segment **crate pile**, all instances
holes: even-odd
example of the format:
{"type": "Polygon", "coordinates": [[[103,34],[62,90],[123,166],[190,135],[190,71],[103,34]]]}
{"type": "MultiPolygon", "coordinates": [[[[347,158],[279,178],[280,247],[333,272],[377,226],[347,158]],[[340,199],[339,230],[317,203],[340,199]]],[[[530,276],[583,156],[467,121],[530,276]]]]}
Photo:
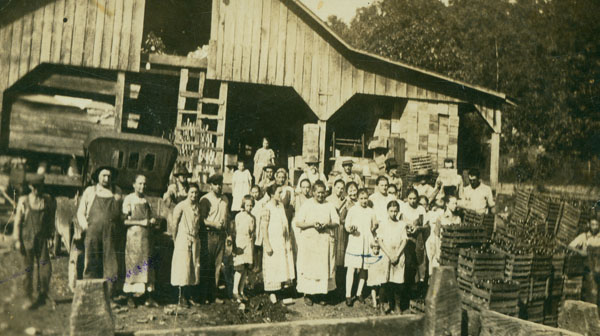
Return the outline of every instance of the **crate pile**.
{"type": "Polygon", "coordinates": [[[528,217],[530,204],[533,193],[532,190],[517,189],[515,193],[515,206],[513,212],[513,218],[524,220],[528,217]]]}
{"type": "Polygon", "coordinates": [[[485,228],[487,235],[491,238],[494,228],[494,224],[495,218],[493,214],[478,214],[477,212],[469,210],[464,210],[463,222],[467,225],[479,226],[485,228]]]}
{"type": "Polygon", "coordinates": [[[542,221],[544,225],[545,232],[550,233],[554,233],[556,228],[557,223],[559,219],[562,208],[562,203],[553,202],[547,199],[545,199],[539,196],[535,195],[531,200],[530,205],[530,214],[534,215],[542,221]]]}
{"type": "Polygon", "coordinates": [[[510,280],[478,280],[473,283],[471,290],[471,294],[466,302],[466,304],[471,306],[471,308],[476,310],[487,309],[511,316],[518,316],[518,283],[510,280]]]}
{"type": "Polygon", "coordinates": [[[563,203],[562,212],[558,222],[558,227],[556,233],[556,237],[558,241],[564,244],[568,244],[576,237],[579,231],[580,223],[581,218],[582,220],[582,211],[574,206],[568,203],[563,203]]]}
{"type": "Polygon", "coordinates": [[[458,283],[459,287],[463,292],[470,293],[473,284],[479,280],[504,280],[505,258],[501,253],[485,248],[460,248],[458,263],[458,283]]]}
{"type": "Polygon", "coordinates": [[[441,253],[440,260],[442,265],[448,266],[452,266],[457,270],[459,254],[461,248],[477,247],[487,242],[490,238],[490,236],[483,226],[478,225],[462,224],[458,224],[456,225],[448,225],[443,227],[441,233],[441,253]]]}

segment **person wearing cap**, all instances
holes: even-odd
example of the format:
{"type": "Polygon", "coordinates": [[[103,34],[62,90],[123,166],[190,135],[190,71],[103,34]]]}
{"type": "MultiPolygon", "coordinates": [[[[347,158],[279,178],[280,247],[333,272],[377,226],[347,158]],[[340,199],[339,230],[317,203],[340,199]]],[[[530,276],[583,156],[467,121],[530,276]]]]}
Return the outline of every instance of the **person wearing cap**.
{"type": "Polygon", "coordinates": [[[463,199],[459,201],[459,207],[466,209],[472,210],[480,214],[495,213],[495,203],[491,188],[480,181],[480,173],[478,169],[472,169],[468,171],[469,181],[469,185],[464,188],[463,199]]]}
{"type": "Polygon", "coordinates": [[[275,165],[269,163],[263,167],[263,172],[262,177],[258,184],[263,191],[270,186],[274,184],[275,184],[275,165]]]}
{"type": "Polygon", "coordinates": [[[269,141],[266,137],[262,139],[262,147],[257,150],[254,157],[254,171],[255,183],[262,181],[262,177],[265,172],[263,168],[268,165],[274,165],[275,161],[275,155],[274,151],[270,147],[269,141]]]}
{"type": "Polygon", "coordinates": [[[115,281],[108,281],[109,293],[113,294],[114,284],[118,277],[118,264],[116,246],[116,241],[121,224],[122,216],[122,193],[119,187],[113,184],[113,180],[116,178],[117,170],[109,166],[99,166],[93,173],[91,177],[95,184],[86,188],[80,200],[77,215],[79,227],[85,234],[83,243],[84,249],[84,260],[83,279],[107,278],[115,281]]]}
{"type": "MultiPolygon", "coordinates": [[[[317,180],[320,180],[326,185],[328,181],[324,174],[319,172],[318,167],[320,160],[315,156],[309,156],[305,162],[308,168],[303,172],[298,181],[301,181],[307,178],[313,186],[317,180]]],[[[296,188],[296,192],[300,192],[300,184],[299,182],[296,188]]],[[[326,187],[328,190],[327,186],[326,187]]]]}
{"type": "Polygon", "coordinates": [[[167,190],[163,196],[163,199],[166,203],[168,207],[173,207],[177,204],[186,199],[189,186],[188,179],[191,175],[185,166],[179,166],[174,169],[173,175],[176,179],[175,183],[168,186],[167,190]]]}
{"type": "MultiPolygon", "coordinates": [[[[133,184],[134,192],[124,197],[122,209],[125,219],[124,223],[127,230],[126,237],[125,258],[126,276],[123,291],[130,294],[145,295],[145,305],[154,307],[158,306],[151,294],[154,290],[154,271],[148,266],[148,262],[152,257],[151,230],[156,221],[153,215],[152,209],[145,195],[146,183],[146,177],[140,174],[136,176],[133,184]],[[139,269],[144,265],[144,269],[139,269]]],[[[132,295],[128,296],[128,305],[132,308],[136,308],[136,303],[132,295]]]]}
{"type": "Polygon", "coordinates": [[[428,169],[419,169],[417,172],[417,179],[418,183],[412,187],[418,192],[419,196],[423,196],[427,197],[427,200],[434,200],[439,190],[431,186],[428,182],[429,178],[430,178],[430,174],[428,169]]]}
{"type": "Polygon", "coordinates": [[[343,168],[341,173],[337,179],[339,179],[343,180],[346,185],[350,182],[354,182],[358,185],[359,189],[362,189],[364,184],[360,175],[352,172],[353,164],[353,160],[351,159],[347,159],[343,161],[342,162],[342,168],[343,168]]]}
{"type": "Polygon", "coordinates": [[[200,217],[204,224],[204,232],[203,234],[206,238],[206,248],[202,248],[204,252],[202,258],[201,267],[203,271],[202,280],[205,281],[203,288],[204,292],[204,300],[211,301],[216,293],[216,289],[219,283],[221,267],[225,248],[225,244],[227,240],[232,240],[229,234],[231,231],[229,219],[229,203],[227,198],[222,192],[223,176],[220,174],[214,174],[207,179],[210,186],[210,192],[201,197],[199,205],[200,217]]]}
{"type": "Polygon", "coordinates": [[[53,235],[56,206],[54,201],[49,195],[42,192],[45,176],[37,174],[32,177],[28,177],[26,181],[31,191],[28,195],[21,196],[18,201],[15,215],[14,228],[14,235],[17,248],[23,256],[23,265],[26,272],[23,284],[26,298],[22,308],[26,310],[34,308],[44,304],[48,300],[49,286],[52,270],[48,248],[48,240],[53,235]],[[37,290],[38,296],[35,303],[32,299],[33,293],[33,267],[37,268],[37,290]]]}
{"type": "Polygon", "coordinates": [[[402,194],[403,182],[397,172],[398,164],[395,159],[391,158],[386,160],[385,164],[386,166],[386,172],[385,176],[388,180],[388,184],[397,186],[398,195],[398,199],[402,198],[402,194]]]}

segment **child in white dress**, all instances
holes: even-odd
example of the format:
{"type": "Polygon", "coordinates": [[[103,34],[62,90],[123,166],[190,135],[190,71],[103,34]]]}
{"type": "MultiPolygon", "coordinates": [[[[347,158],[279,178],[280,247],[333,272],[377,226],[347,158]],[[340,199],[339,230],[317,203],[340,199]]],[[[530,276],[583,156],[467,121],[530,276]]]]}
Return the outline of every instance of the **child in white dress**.
{"type": "Polygon", "coordinates": [[[244,291],[248,273],[251,269],[253,265],[255,230],[255,218],[251,212],[254,205],[254,199],[249,195],[244,195],[241,206],[242,211],[235,216],[235,239],[234,268],[235,272],[234,276],[233,297],[237,302],[247,301],[244,291]]]}
{"type": "Polygon", "coordinates": [[[367,277],[367,270],[370,264],[374,262],[375,258],[371,253],[370,245],[373,241],[372,231],[376,229],[378,223],[376,214],[374,210],[368,206],[369,201],[368,197],[368,193],[366,189],[361,189],[358,193],[358,204],[349,209],[346,219],[345,228],[349,234],[344,263],[347,269],[346,278],[346,302],[347,306],[352,306],[353,302],[351,293],[354,280],[354,275],[357,270],[360,278],[356,295],[361,303],[364,301],[361,294],[367,277]]]}
{"type": "Polygon", "coordinates": [[[380,248],[389,266],[387,274],[387,278],[384,284],[384,290],[381,296],[383,301],[387,299],[389,306],[388,312],[394,311],[401,312],[401,301],[407,299],[402,297],[404,289],[405,264],[404,249],[407,243],[406,224],[402,221],[397,220],[400,206],[396,201],[390,201],[387,206],[388,214],[388,220],[381,224],[377,232],[378,236],[377,240],[377,244],[380,248]]]}

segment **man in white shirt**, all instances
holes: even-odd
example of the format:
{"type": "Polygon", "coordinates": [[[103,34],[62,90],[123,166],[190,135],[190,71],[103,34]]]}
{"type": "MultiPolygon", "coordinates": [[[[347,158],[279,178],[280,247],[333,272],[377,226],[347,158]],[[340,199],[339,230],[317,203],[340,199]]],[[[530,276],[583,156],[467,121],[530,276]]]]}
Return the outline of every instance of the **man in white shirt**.
{"type": "Polygon", "coordinates": [[[598,305],[600,308],[600,262],[599,258],[600,246],[600,227],[598,219],[599,212],[596,212],[596,218],[591,219],[589,223],[589,230],[579,235],[569,244],[568,249],[576,252],[583,256],[587,256],[587,268],[584,275],[583,294],[584,301],[598,305]]]}
{"type": "Polygon", "coordinates": [[[480,181],[480,173],[478,169],[472,169],[468,172],[470,185],[464,188],[463,199],[459,201],[459,206],[462,208],[472,210],[480,214],[495,213],[495,203],[491,188],[480,181]]]}

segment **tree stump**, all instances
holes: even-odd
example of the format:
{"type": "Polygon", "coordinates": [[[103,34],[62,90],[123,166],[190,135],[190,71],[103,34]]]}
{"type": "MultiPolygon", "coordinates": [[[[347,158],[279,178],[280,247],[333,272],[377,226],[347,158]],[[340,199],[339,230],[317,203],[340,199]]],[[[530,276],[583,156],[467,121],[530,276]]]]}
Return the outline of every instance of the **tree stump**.
{"type": "Polygon", "coordinates": [[[86,279],[82,280],[78,280],[76,284],[72,306],[70,322],[70,336],[81,335],[114,335],[114,319],[111,311],[108,294],[108,287],[105,279],[86,279]]]}
{"type": "Polygon", "coordinates": [[[461,299],[454,269],[448,266],[434,268],[433,274],[430,280],[430,284],[425,303],[425,315],[423,335],[455,335],[457,336],[461,334],[461,316],[462,312],[461,305],[461,299]]]}

